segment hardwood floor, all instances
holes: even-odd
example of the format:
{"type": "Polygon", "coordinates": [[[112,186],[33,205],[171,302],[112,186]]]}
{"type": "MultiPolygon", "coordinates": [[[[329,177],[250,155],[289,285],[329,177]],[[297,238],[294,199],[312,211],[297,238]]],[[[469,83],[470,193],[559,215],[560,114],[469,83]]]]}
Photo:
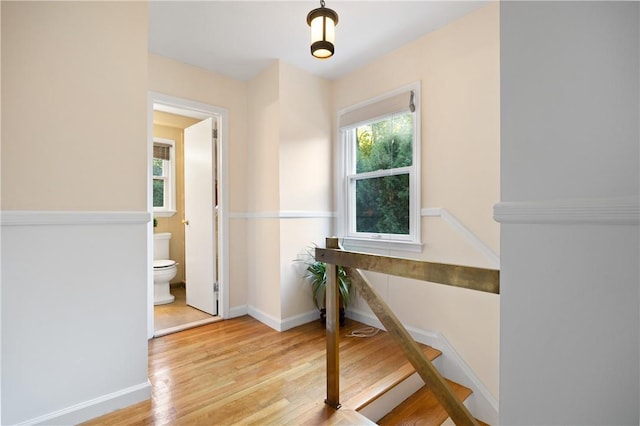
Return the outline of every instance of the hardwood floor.
{"type": "Polygon", "coordinates": [[[187,305],[186,302],[186,290],[184,286],[171,287],[171,294],[176,297],[173,303],[154,306],[154,332],[155,336],[159,336],[190,328],[219,320],[219,317],[213,316],[187,305]]]}
{"type": "MultiPolygon", "coordinates": [[[[337,420],[336,412],[324,404],[326,372],[324,328],[316,321],[279,334],[251,317],[246,316],[207,325],[154,339],[149,342],[149,376],[152,386],[152,399],[89,421],[84,425],[246,425],[355,424],[353,420],[337,420]]],[[[364,325],[348,319],[341,331],[341,401],[358,400],[363,390],[382,377],[391,374],[406,363],[400,350],[385,332],[369,338],[345,337],[346,334],[364,325]]],[[[338,411],[348,415],[350,407],[346,406],[338,411]]]]}

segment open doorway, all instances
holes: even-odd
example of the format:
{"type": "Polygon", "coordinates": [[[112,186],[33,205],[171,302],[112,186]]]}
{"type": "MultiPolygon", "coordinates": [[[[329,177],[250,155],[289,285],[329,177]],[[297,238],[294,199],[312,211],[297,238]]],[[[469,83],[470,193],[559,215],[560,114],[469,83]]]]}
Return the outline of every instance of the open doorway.
{"type": "Polygon", "coordinates": [[[227,111],[221,108],[150,92],[149,99],[149,182],[148,207],[154,218],[153,225],[149,225],[148,246],[149,279],[148,286],[148,334],[149,338],[216,321],[225,317],[228,309],[228,233],[226,181],[227,150],[226,145],[227,111]],[[170,285],[159,279],[165,267],[172,269],[170,285]],[[166,147],[173,154],[159,155],[158,147],[166,147]],[[154,252],[170,257],[167,262],[154,256],[154,252]],[[163,248],[170,243],[168,252],[163,248]]]}

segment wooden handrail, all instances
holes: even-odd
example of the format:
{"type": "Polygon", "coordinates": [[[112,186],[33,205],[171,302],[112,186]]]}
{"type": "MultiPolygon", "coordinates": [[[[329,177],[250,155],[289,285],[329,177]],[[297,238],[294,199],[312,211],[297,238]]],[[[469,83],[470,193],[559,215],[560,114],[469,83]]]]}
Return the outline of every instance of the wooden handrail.
{"type": "Polygon", "coordinates": [[[345,251],[327,246],[327,249],[316,248],[316,260],[322,261],[326,263],[386,274],[475,290],[492,293],[499,294],[499,270],[431,262],[370,254],[345,251]]]}
{"type": "Polygon", "coordinates": [[[345,251],[339,249],[338,238],[326,238],[326,249],[316,248],[315,256],[316,260],[325,262],[327,267],[326,313],[327,317],[327,398],[325,402],[335,408],[339,408],[339,311],[338,307],[339,299],[337,283],[337,265],[344,266],[357,291],[370,307],[389,333],[400,346],[408,359],[451,418],[458,425],[478,425],[477,421],[455,395],[442,376],[419,348],[411,336],[383,299],[362,273],[362,269],[398,276],[499,294],[499,271],[495,270],[455,265],[451,265],[345,251]]]}

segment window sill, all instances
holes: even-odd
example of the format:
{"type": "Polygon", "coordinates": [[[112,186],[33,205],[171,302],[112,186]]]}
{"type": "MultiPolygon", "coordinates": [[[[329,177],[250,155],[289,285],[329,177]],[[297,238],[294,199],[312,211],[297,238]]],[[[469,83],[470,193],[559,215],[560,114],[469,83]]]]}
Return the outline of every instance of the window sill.
{"type": "Polygon", "coordinates": [[[174,210],[154,210],[153,212],[153,216],[156,217],[172,217],[177,212],[174,210]]]}
{"type": "Polygon", "coordinates": [[[419,242],[393,240],[367,239],[348,237],[341,237],[342,244],[347,249],[357,251],[360,249],[387,250],[412,252],[417,253],[422,253],[423,244],[419,242]]]}

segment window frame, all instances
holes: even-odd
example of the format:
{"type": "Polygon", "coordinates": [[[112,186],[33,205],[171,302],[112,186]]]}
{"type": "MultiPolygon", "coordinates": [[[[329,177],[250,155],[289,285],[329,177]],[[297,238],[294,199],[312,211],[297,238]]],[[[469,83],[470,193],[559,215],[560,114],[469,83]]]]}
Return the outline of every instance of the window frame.
{"type": "Polygon", "coordinates": [[[337,152],[337,178],[338,232],[347,248],[359,249],[388,249],[415,252],[422,252],[420,203],[421,159],[420,149],[421,143],[420,83],[417,82],[371,99],[348,107],[339,111],[337,123],[347,114],[360,115],[368,106],[385,101],[406,92],[413,92],[415,109],[413,113],[414,132],[412,147],[412,165],[397,168],[360,173],[355,172],[356,154],[355,128],[361,125],[389,118],[396,114],[409,112],[409,108],[368,117],[342,127],[338,124],[337,139],[340,146],[337,152]],[[409,174],[409,234],[364,233],[356,231],[356,182],[360,180],[385,176],[409,174]]]}
{"type": "Polygon", "coordinates": [[[157,207],[153,206],[153,215],[159,217],[171,217],[177,212],[176,207],[176,175],[175,171],[176,167],[176,159],[175,140],[169,139],[154,137],[152,142],[155,144],[169,145],[170,159],[168,160],[162,160],[164,163],[163,171],[164,175],[160,177],[153,175],[153,161],[154,157],[152,155],[151,174],[153,188],[153,181],[160,179],[164,181],[164,191],[163,195],[164,207],[157,207]]]}

